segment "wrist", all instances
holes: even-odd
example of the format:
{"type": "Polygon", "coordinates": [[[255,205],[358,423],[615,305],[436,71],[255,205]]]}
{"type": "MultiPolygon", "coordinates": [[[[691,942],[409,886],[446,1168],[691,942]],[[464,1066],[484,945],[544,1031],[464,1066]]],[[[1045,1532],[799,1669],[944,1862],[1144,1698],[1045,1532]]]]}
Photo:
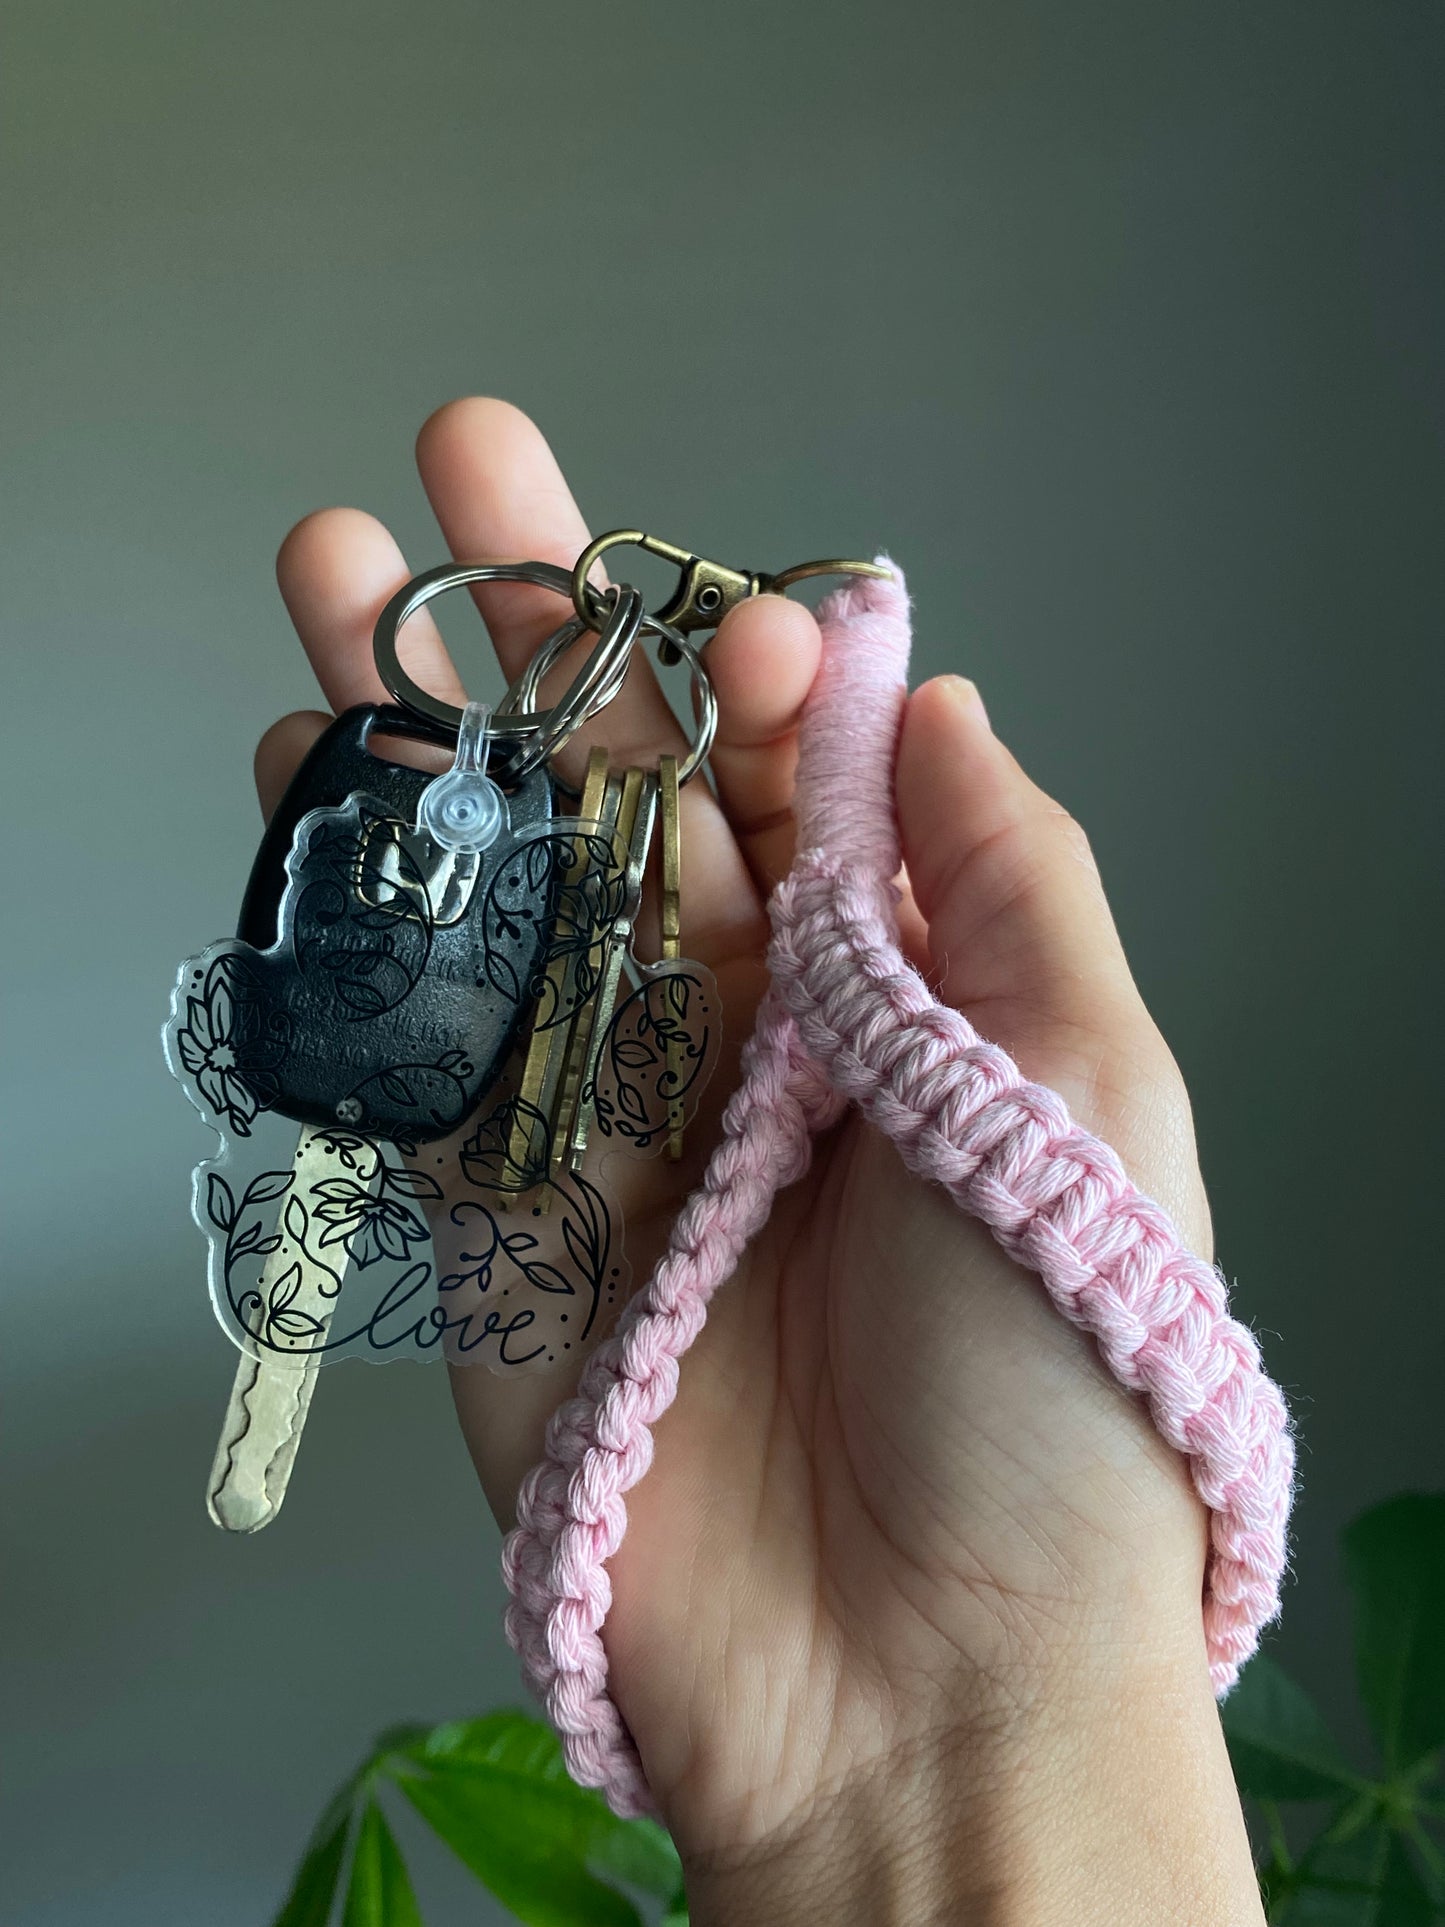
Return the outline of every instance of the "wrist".
{"type": "Polygon", "coordinates": [[[812,1793],[793,1822],[743,1851],[685,1858],[692,1927],[932,1927],[1044,1927],[1065,1918],[1076,1927],[1242,1927],[1262,1919],[1249,1848],[1201,1652],[1183,1659],[1145,1646],[1116,1666],[1106,1664],[1076,1678],[1011,1682],[965,1719],[897,1738],[880,1754],[812,1793]]]}

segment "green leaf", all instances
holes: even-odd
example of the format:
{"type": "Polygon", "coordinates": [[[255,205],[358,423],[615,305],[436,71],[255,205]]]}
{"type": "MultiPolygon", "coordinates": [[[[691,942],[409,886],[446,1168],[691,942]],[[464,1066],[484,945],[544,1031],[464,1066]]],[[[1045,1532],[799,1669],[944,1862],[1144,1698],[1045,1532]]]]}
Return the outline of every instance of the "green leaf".
{"type": "Polygon", "coordinates": [[[1398,1833],[1392,1836],[1381,1892],[1380,1927],[1429,1927],[1439,1918],[1434,1905],[1404,1838],[1398,1833]]]}
{"type": "Polygon", "coordinates": [[[1355,1596],[1356,1654],[1361,1693],[1390,1775],[1396,1774],[1445,1741],[1445,1493],[1403,1494],[1368,1512],[1347,1529],[1344,1537],[1345,1567],[1355,1596]]]}
{"type": "Polygon", "coordinates": [[[1237,1785],[1242,1793],[1261,1800],[1303,1800],[1337,1796],[1361,1784],[1346,1765],[1314,1705],[1303,1692],[1266,1654],[1260,1654],[1250,1663],[1220,1710],[1237,1785]]]}
{"type": "Polygon", "coordinates": [[[1308,1852],[1299,1870],[1304,1880],[1292,1899],[1276,1916],[1287,1927],[1390,1927],[1388,1919],[1380,1914],[1380,1891],[1390,1847],[1390,1835],[1377,1823],[1343,1841],[1322,1840],[1308,1852]]]}
{"type": "Polygon", "coordinates": [[[619,1820],[609,1812],[592,1839],[587,1858],[589,1863],[628,1886],[668,1901],[679,1894],[682,1878],[681,1862],[669,1834],[660,1826],[648,1819],[619,1820]]]}
{"type": "Polygon", "coordinates": [[[587,1831],[576,1827],[560,1803],[540,1801],[497,1776],[480,1776],[452,1768],[429,1775],[415,1774],[399,1779],[398,1785],[430,1827],[526,1927],[641,1927],[639,1913],[621,1893],[597,1880],[586,1868],[587,1831]]]}
{"type": "Polygon", "coordinates": [[[349,1803],[332,1803],[313,1836],[286,1899],[272,1927],[328,1927],[345,1853],[351,1817],[349,1803]]]}
{"type": "Polygon", "coordinates": [[[346,1897],[343,1927],[424,1927],[403,1857],[381,1808],[372,1800],[363,1808],[346,1897]]]}
{"type": "Polygon", "coordinates": [[[370,1766],[380,1765],[389,1754],[411,1750],[426,1740],[433,1729],[417,1722],[407,1722],[386,1729],[375,1738],[370,1766]]]}
{"type": "Polygon", "coordinates": [[[1430,1927],[1440,1917],[1406,1840],[1401,1834],[1376,1825],[1344,1842],[1325,1842],[1309,1853],[1306,1881],[1280,1917],[1290,1927],[1430,1927]]]}
{"type": "Polygon", "coordinates": [[[449,1764],[499,1768],[522,1780],[547,1782],[571,1794],[579,1803],[601,1804],[598,1796],[576,1785],[566,1773],[560,1742],[552,1729],[541,1720],[510,1708],[469,1720],[448,1722],[423,1732],[417,1742],[405,1749],[408,1757],[429,1765],[449,1764]]]}
{"type": "MultiPolygon", "coordinates": [[[[512,1710],[432,1728],[396,1726],[378,1737],[370,1760],[324,1815],[295,1891],[311,1910],[287,1915],[277,1927],[326,1927],[340,1877],[352,1805],[379,1773],[388,1777],[464,1863],[528,1927],[640,1927],[638,1912],[619,1885],[671,1902],[671,1927],[686,1927],[679,1858],[666,1832],[648,1820],[623,1821],[612,1814],[600,1796],[575,1784],[567,1774],[558,1738],[544,1723],[512,1710]]],[[[398,1846],[381,1810],[370,1797],[359,1818],[344,1927],[420,1927],[417,1906],[398,1846]]]]}
{"type": "Polygon", "coordinates": [[[622,1820],[613,1814],[598,1794],[580,1787],[568,1776],[559,1739],[547,1724],[517,1711],[501,1711],[478,1719],[441,1725],[405,1751],[407,1758],[437,1773],[459,1773],[500,1793],[510,1789],[528,1801],[537,1823],[565,1835],[573,1852],[585,1863],[619,1881],[666,1901],[681,1887],[681,1864],[667,1832],[649,1820],[622,1820]]]}
{"type": "Polygon", "coordinates": [[[1424,1882],[1436,1912],[1445,1918],[1445,1855],[1417,1813],[1405,1822],[1404,1831],[1413,1843],[1423,1872],[1424,1882]]]}

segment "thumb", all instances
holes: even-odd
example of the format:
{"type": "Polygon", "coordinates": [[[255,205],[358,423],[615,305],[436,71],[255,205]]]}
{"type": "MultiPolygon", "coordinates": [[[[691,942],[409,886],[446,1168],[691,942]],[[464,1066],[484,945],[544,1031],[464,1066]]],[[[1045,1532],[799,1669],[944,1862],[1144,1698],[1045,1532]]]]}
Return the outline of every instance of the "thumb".
{"type": "Polygon", "coordinates": [[[942,999],[965,1013],[980,1033],[1008,1049],[1028,1076],[1060,1089],[1081,1123],[1111,1140],[1142,1183],[1171,1208],[1192,1233],[1207,1219],[1194,1162],[1192,1125],[1180,1075],[1133,982],[1085,833],[1060,805],[1034,784],[993,732],[977,689],[963,678],[945,675],[922,686],[907,703],[899,749],[897,793],[904,858],[914,896],[928,931],[928,951],[942,999]]]}

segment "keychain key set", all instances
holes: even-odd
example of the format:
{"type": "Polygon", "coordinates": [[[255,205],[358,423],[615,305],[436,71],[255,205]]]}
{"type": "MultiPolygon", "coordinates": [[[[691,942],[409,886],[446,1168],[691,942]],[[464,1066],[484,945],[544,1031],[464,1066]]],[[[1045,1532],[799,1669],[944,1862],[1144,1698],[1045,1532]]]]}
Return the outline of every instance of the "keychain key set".
{"type": "Polygon", "coordinates": [[[679,1363],[777,1192],[808,1169],[813,1135],[855,1104],[916,1174],[940,1186],[1028,1269],[1185,1458],[1213,1522],[1202,1612],[1212,1678],[1224,1693],[1278,1609],[1294,1465],[1287,1414],[1216,1269],[1188,1251],[1163,1209],[1134,1189],[1115,1154],[934,994],[899,949],[894,768],[910,646],[907,593],[891,564],[823,560],[772,577],[732,570],[633,529],[594,541],[570,571],[538,563],[448,565],[412,580],[383,611],[374,634],[377,669],[394,703],[348,710],[317,740],[263,836],[234,939],[215,944],[181,968],[164,1037],[169,1064],[222,1142],[194,1174],[193,1210],[207,1240],[214,1310],[241,1355],[206,1496],[213,1519],[232,1531],[264,1527],[280,1509],[321,1364],[340,1356],[477,1361],[502,1374],[587,1363],[548,1427],[544,1460],[524,1479],[504,1556],[510,1640],[562,1735],[570,1771],[626,1814],[651,1810],[640,1759],[607,1687],[608,1562],[626,1531],[625,1494],[648,1470],[654,1425],[675,1396],[679,1363]],[[741,600],[829,572],[854,578],[819,608],[824,658],[803,717],[795,803],[799,855],[772,901],[771,981],[705,1169],[651,1275],[632,1291],[622,1205],[639,1157],[678,1158],[719,1050],[718,995],[708,970],[683,956],[678,793],[706,764],[718,718],[699,635],[741,600]],[[399,628],[444,589],[503,578],[554,589],[569,611],[494,712],[444,704],[414,685],[396,658],[399,628]],[[618,770],[593,749],[578,793],[563,787],[552,759],[618,692],[642,640],[690,671],[696,732],[686,756],[618,770]],[[656,613],[628,586],[597,590],[589,575],[600,554],[630,543],[679,566],[677,593],[656,613]],[[450,749],[453,765],[439,776],[383,759],[370,745],[381,735],[450,749]],[[659,956],[641,960],[634,931],[648,867],[658,876],[659,956]],[[538,706],[544,677],[580,652],[582,663],[554,705],[538,706]]]}
{"type": "Polygon", "coordinates": [[[219,1321],[242,1353],[206,1496],[212,1519],[229,1531],[255,1531],[280,1510],[321,1364],[343,1356],[482,1362],[498,1373],[544,1369],[583,1352],[612,1319],[630,1284],[612,1157],[681,1156],[685,1130],[718,1055],[718,997],[709,971],[681,955],[679,791],[703,768],[716,730],[716,699],[691,631],[715,626],[732,603],[818,572],[873,565],[823,562],[773,578],[728,570],[635,530],[595,541],[571,572],[539,563],[441,567],[409,582],[380,615],[373,640],[378,671],[395,703],[355,707],[336,719],[307,755],[265,832],[243,900],[237,933],[182,966],[163,1038],[169,1065],[222,1143],[194,1174],[193,1210],[208,1242],[210,1292],[219,1321]],[[400,665],[396,641],[404,623],[444,590],[501,578],[551,588],[571,611],[496,709],[455,709],[417,686],[400,665]],[[614,771],[603,749],[592,751],[579,795],[563,792],[552,759],[618,692],[643,638],[690,669],[696,732],[687,756],[614,771]],[[600,593],[588,579],[598,555],[628,541],[679,564],[679,593],[655,616],[627,585],[600,593]],[[632,938],[653,845],[659,845],[661,958],[639,964],[632,938]],[[378,735],[455,748],[451,769],[435,777],[374,753],[378,735]],[[543,679],[588,636],[593,644],[556,704],[538,707],[543,679]]]}

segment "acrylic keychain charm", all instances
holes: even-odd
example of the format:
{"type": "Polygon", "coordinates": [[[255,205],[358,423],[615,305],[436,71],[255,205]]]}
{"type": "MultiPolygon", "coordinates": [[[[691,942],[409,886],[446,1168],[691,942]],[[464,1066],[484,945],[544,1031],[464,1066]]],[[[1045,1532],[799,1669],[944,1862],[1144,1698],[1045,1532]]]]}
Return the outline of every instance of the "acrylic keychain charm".
{"type": "MultiPolygon", "coordinates": [[[[207,1496],[213,1518],[233,1530],[256,1530],[279,1509],[320,1364],[338,1356],[475,1358],[500,1371],[545,1364],[586,1341],[626,1288],[620,1219],[610,1190],[578,1162],[559,1173],[536,1155],[537,1135],[517,1132],[518,1097],[504,1073],[530,1033],[581,1021],[635,912],[642,867],[607,826],[557,814],[547,755],[617,691],[645,616],[635,592],[614,592],[589,660],[554,710],[457,711],[454,765],[440,778],[380,759],[367,748],[374,731],[439,740],[448,723],[411,708],[363,707],[336,720],[311,751],[267,831],[244,902],[239,938],[214,945],[182,969],[164,1039],[169,1064],[222,1142],[194,1176],[194,1212],[207,1236],[212,1303],[242,1357],[207,1496]]],[[[564,592],[569,578],[540,564],[435,571],[414,606],[458,580],[524,576],[564,592]]],[[[684,1109],[703,1087],[716,997],[693,966],[700,1046],[684,1109]]],[[[610,1024],[580,1063],[595,1112],[616,1109],[603,1059],[610,1024]]],[[[657,1126],[633,1136],[633,1151],[661,1142],[673,1103],[666,1080],[651,1090],[657,1126]]],[[[560,632],[550,658],[585,631],[580,620],[560,632]]]]}

